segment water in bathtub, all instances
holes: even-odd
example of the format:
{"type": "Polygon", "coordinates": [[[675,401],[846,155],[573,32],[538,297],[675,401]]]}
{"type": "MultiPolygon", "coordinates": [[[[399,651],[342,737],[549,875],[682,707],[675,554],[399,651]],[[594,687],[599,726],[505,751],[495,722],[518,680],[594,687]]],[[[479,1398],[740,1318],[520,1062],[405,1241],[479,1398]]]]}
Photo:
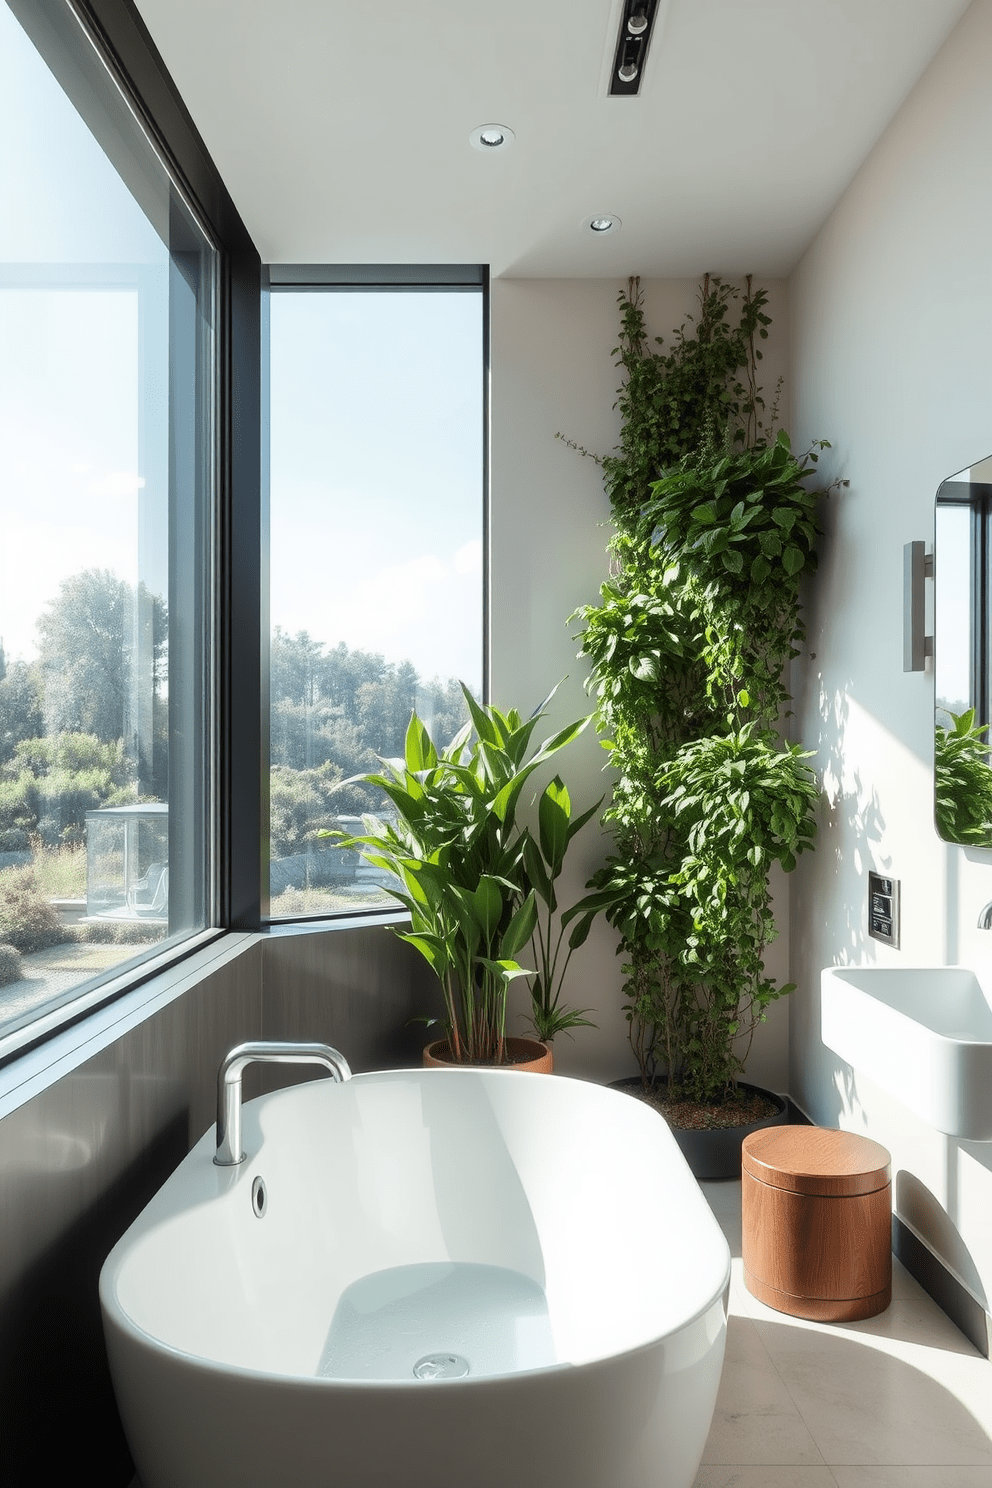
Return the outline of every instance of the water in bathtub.
{"type": "Polygon", "coordinates": [[[516,1271],[496,1266],[459,1262],[413,1264],[385,1269],[360,1278],[345,1289],[336,1308],[316,1373],[327,1378],[377,1380],[433,1380],[502,1374],[545,1367],[556,1362],[545,1291],[536,1282],[516,1271]]]}

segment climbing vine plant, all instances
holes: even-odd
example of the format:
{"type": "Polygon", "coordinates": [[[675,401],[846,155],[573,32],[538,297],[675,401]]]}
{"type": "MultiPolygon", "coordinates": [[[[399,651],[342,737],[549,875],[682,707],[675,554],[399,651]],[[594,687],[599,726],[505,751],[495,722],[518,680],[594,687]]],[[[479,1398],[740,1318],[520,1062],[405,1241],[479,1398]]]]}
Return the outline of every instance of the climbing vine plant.
{"type": "Polygon", "coordinates": [[[747,282],[743,290],[708,275],[700,285],[697,311],[676,330],[669,350],[649,341],[638,280],[620,294],[620,342],[613,355],[624,376],[617,402],[622,422],[619,447],[601,460],[614,521],[610,575],[598,603],[577,612],[603,739],[619,776],[605,819],[613,825],[616,848],[590,886],[605,892],[624,958],[626,1010],[631,1038],[646,1084],[663,1074],[683,1097],[710,1102],[731,1099],[755,1028],[774,999],[791,990],[765,975],[764,951],[775,936],[768,873],[775,862],[789,872],[814,839],[817,785],[802,748],[781,738],[779,719],[788,706],[787,667],[804,642],[799,586],[816,567],[816,493],[809,488],[822,443],[796,456],[784,431],[775,432],[778,398],[767,411],[758,382],[761,343],[768,335],[767,293],[747,282]]]}

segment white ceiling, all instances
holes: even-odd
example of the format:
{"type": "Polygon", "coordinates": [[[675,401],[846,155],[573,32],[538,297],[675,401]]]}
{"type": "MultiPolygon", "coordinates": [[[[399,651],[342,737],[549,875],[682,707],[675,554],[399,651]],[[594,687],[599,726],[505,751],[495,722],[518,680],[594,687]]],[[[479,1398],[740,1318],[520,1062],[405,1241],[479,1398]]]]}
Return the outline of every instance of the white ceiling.
{"type": "Polygon", "coordinates": [[[693,276],[705,271],[786,276],[967,5],[968,0],[661,0],[639,98],[609,98],[606,91],[622,0],[201,0],[136,0],[139,8],[265,262],[291,263],[488,262],[497,275],[546,277],[693,276]],[[486,121],[510,125],[517,138],[508,151],[487,155],[469,146],[469,132],[486,121]],[[592,214],[619,214],[623,229],[598,239],[582,227],[592,214]]]}

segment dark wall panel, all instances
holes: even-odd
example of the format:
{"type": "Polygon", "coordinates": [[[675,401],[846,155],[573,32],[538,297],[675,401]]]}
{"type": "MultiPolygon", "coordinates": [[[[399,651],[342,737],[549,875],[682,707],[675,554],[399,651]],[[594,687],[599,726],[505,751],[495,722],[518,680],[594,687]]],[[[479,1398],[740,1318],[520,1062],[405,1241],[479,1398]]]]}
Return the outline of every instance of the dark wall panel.
{"type": "MultiPolygon", "coordinates": [[[[423,1024],[410,1021],[422,1015],[437,1017],[442,1010],[438,983],[420,956],[382,925],[364,928],[272,934],[263,941],[262,977],[263,1019],[267,1037],[278,1039],[319,1040],[339,1049],[355,1072],[420,1064],[422,1046],[429,1040],[423,1024]]],[[[271,1088],[308,1077],[305,1067],[277,1079],[271,1088]]]]}
{"type": "MultiPolygon", "coordinates": [[[[255,1038],[322,1040],[340,1048],[356,1071],[418,1063],[426,1031],[411,1018],[440,1012],[437,985],[417,955],[383,927],[285,933],[249,939],[242,953],[45,1091],[0,1121],[0,1385],[4,1479],[12,1484],[76,1480],[82,1463],[92,1467],[103,1488],[127,1488],[134,1473],[114,1403],[105,1357],[97,1291],[100,1267],[116,1240],[215,1118],[216,1073],[222,1056],[237,1043],[255,1038]]],[[[312,1070],[264,1067],[270,1089],[313,1075],[312,1070]]],[[[246,1071],[245,1098],[260,1092],[262,1068],[246,1071]]]]}
{"type": "Polygon", "coordinates": [[[117,1416],[104,1351],[97,1288],[102,1261],[124,1230],[214,1118],[214,1091],[218,1062],[231,1045],[261,1033],[261,947],[250,941],[245,952],[0,1122],[0,1387],[4,1480],[11,1484],[75,1482],[86,1465],[104,1488],[129,1484],[133,1470],[117,1416]]]}

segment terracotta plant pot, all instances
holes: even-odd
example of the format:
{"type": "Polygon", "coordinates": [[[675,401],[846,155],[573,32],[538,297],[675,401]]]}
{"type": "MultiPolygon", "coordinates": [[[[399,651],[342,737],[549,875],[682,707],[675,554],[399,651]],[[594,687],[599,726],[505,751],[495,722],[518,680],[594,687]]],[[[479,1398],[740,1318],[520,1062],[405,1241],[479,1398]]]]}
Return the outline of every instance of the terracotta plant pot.
{"type": "MultiPolygon", "coordinates": [[[[515,1070],[550,1074],[553,1070],[553,1054],[550,1046],[534,1039],[508,1036],[505,1041],[509,1062],[507,1066],[515,1070]]],[[[447,1040],[437,1040],[423,1050],[423,1067],[467,1068],[471,1066],[453,1061],[450,1056],[450,1049],[447,1040]]]]}

